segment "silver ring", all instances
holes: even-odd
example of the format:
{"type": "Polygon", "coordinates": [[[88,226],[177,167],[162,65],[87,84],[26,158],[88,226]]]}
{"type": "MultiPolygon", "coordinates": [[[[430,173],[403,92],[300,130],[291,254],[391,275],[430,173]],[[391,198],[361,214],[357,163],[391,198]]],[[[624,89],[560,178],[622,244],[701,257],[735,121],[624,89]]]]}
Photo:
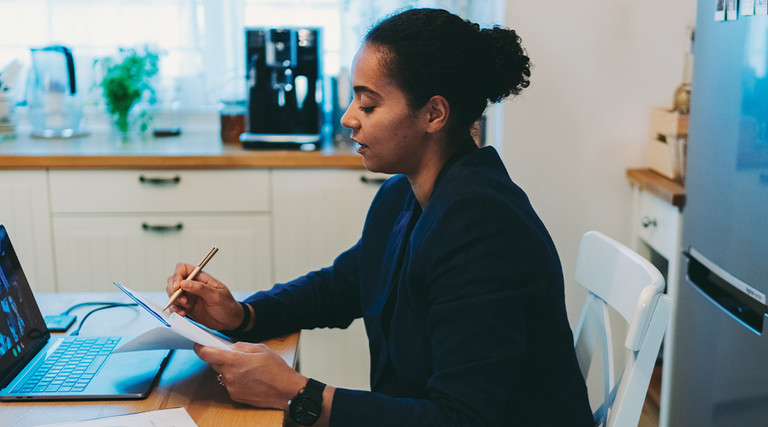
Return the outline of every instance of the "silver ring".
{"type": "Polygon", "coordinates": [[[222,386],[225,386],[223,378],[222,378],[221,374],[217,374],[217,379],[218,383],[222,386]]]}

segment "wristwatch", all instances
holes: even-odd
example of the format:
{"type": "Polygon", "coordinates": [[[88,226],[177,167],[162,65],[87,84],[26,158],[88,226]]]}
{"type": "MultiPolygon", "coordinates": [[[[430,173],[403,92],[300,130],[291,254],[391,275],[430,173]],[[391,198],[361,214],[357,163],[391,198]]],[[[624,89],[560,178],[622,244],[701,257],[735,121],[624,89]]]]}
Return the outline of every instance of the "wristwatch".
{"type": "Polygon", "coordinates": [[[294,398],[289,401],[289,417],[298,424],[304,426],[312,426],[319,418],[321,413],[322,403],[322,397],[323,391],[326,385],[320,382],[310,378],[304,388],[302,388],[294,398]]]}

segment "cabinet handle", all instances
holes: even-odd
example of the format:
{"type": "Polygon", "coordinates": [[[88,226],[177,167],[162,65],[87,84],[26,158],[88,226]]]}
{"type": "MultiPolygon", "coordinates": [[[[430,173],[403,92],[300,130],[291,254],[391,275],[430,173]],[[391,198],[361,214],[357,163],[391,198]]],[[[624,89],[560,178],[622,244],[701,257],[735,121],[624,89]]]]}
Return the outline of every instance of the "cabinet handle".
{"type": "Polygon", "coordinates": [[[360,181],[366,184],[374,184],[379,185],[385,182],[387,178],[373,178],[363,175],[361,176],[360,177],[360,181]]]}
{"type": "Polygon", "coordinates": [[[174,225],[153,225],[146,222],[142,222],[142,230],[150,232],[180,232],[183,228],[183,223],[180,222],[174,225]]]}
{"type": "Polygon", "coordinates": [[[643,216],[641,220],[641,225],[645,228],[647,228],[651,226],[656,227],[657,225],[657,221],[655,218],[651,218],[647,216],[643,216]]]}
{"type": "Polygon", "coordinates": [[[178,174],[171,178],[153,177],[146,177],[143,175],[139,175],[139,182],[143,184],[160,185],[175,185],[180,183],[181,178],[178,174]]]}

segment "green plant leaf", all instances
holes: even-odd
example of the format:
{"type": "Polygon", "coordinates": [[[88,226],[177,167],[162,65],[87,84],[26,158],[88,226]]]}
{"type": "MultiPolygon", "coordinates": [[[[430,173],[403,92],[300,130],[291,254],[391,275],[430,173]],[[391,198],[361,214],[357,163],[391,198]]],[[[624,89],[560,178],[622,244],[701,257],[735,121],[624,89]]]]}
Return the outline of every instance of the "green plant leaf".
{"type": "Polygon", "coordinates": [[[149,80],[159,72],[159,55],[145,46],[142,51],[120,48],[122,60],[111,65],[107,70],[104,78],[101,82],[108,112],[113,115],[118,129],[122,132],[128,131],[128,122],[129,112],[140,99],[144,91],[154,92],[149,80]]]}

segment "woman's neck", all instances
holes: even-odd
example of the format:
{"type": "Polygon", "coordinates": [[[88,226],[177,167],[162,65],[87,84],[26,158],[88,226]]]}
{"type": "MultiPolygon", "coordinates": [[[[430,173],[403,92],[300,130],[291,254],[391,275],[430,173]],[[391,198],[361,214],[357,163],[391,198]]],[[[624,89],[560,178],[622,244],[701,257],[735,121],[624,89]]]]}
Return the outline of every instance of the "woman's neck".
{"type": "Polygon", "coordinates": [[[436,179],[447,158],[440,161],[436,160],[430,163],[429,166],[422,168],[415,174],[407,175],[415,196],[423,211],[425,209],[431,196],[432,192],[434,188],[436,179]]]}
{"type": "MultiPolygon", "coordinates": [[[[450,149],[434,150],[432,155],[426,157],[416,172],[407,175],[415,196],[423,211],[426,208],[430,199],[440,173],[449,161],[453,155],[460,151],[467,151],[467,141],[463,140],[461,142],[450,144],[450,149]]],[[[470,145],[476,148],[473,141],[469,137],[470,145]]]]}

